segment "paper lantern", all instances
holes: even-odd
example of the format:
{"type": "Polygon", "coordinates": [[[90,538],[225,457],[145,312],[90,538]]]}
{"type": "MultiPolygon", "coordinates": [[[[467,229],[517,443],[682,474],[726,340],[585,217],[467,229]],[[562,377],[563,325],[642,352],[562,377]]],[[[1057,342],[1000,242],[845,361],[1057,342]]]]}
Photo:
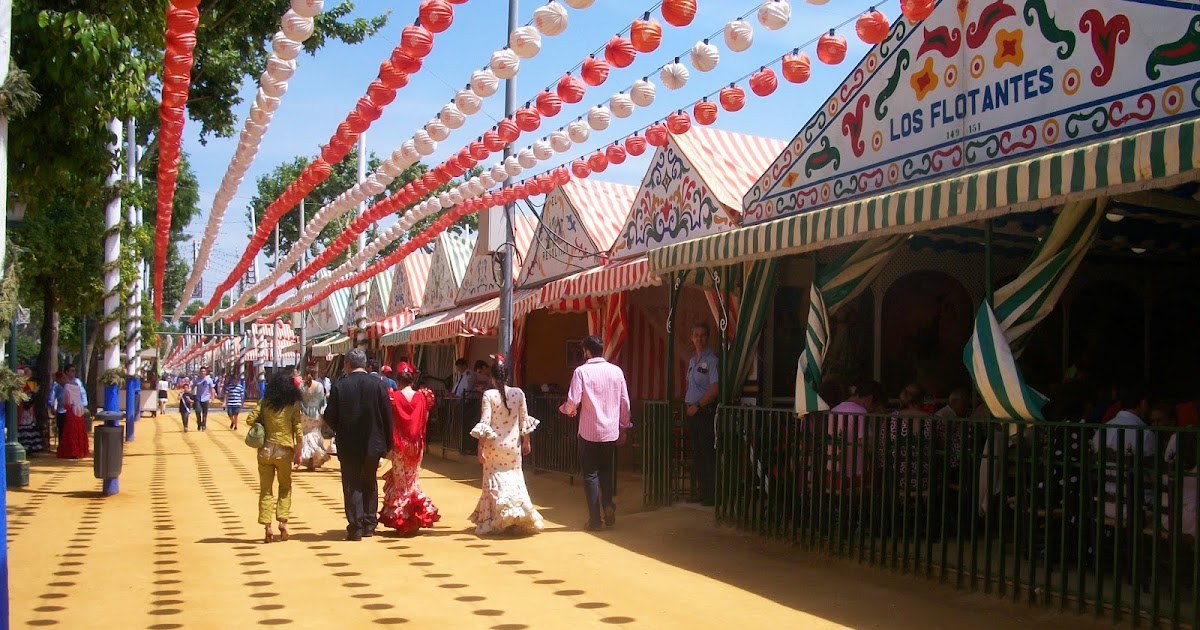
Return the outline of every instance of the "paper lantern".
{"type": "Polygon", "coordinates": [[[598,131],[602,131],[608,128],[611,120],[611,114],[609,110],[602,105],[597,105],[589,109],[586,117],[588,126],[593,130],[598,131]]]}
{"type": "Polygon", "coordinates": [[[496,77],[503,80],[508,80],[514,78],[519,71],[520,59],[512,49],[508,48],[504,48],[493,53],[489,62],[489,68],[496,77]]]}
{"type": "MultiPolygon", "coordinates": [[[[437,175],[432,171],[427,171],[422,177],[421,182],[425,187],[427,192],[436,189],[440,184],[437,175]]],[[[419,150],[420,142],[417,142],[419,150]]],[[[417,133],[421,133],[419,130],[417,133]]]]}
{"type": "Polygon", "coordinates": [[[510,35],[509,42],[510,47],[520,58],[527,59],[532,58],[540,52],[541,44],[541,33],[533,26],[527,25],[516,28],[510,35]]]}
{"type": "MultiPolygon", "coordinates": [[[[188,90],[190,82],[190,73],[194,60],[193,54],[172,52],[168,50],[165,55],[165,70],[167,75],[173,75],[179,77],[179,81],[164,85],[164,91],[169,92],[173,91],[184,92],[188,90]]],[[[265,72],[260,77],[260,85],[266,84],[263,76],[273,84],[283,83],[286,88],[286,81],[280,82],[275,81],[265,72]]]]}
{"type": "Polygon", "coordinates": [[[705,39],[696,43],[690,50],[689,57],[692,67],[701,72],[708,72],[714,69],[718,65],[720,58],[719,50],[705,39]]]}
{"type": "Polygon", "coordinates": [[[559,97],[563,102],[572,104],[580,102],[583,98],[586,92],[586,85],[579,79],[568,73],[563,76],[558,82],[556,90],[559,97]]]}
{"type": "Polygon", "coordinates": [[[693,115],[697,123],[707,126],[712,124],[716,121],[718,113],[718,108],[716,104],[706,98],[696,104],[693,110],[693,115]]]}
{"type": "Polygon", "coordinates": [[[396,90],[387,87],[382,81],[377,79],[370,84],[367,91],[368,98],[378,106],[383,107],[393,102],[396,95],[396,90]]]}
{"type": "Polygon", "coordinates": [[[765,0],[760,6],[757,13],[759,22],[768,30],[779,30],[785,27],[789,23],[791,15],[791,7],[788,0],[765,0]]]}
{"type": "Polygon", "coordinates": [[[448,191],[448,195],[452,204],[460,204],[464,201],[464,197],[462,191],[460,187],[456,187],[448,191]]]}
{"type": "Polygon", "coordinates": [[[356,105],[356,111],[365,119],[372,122],[378,119],[382,113],[382,109],[369,98],[365,96],[359,99],[356,105]]]}
{"type": "Polygon", "coordinates": [[[508,177],[508,175],[504,168],[503,162],[498,162],[492,166],[489,172],[493,180],[497,182],[504,182],[508,177]]]}
{"type": "Polygon", "coordinates": [[[535,104],[538,112],[541,116],[552,117],[558,114],[562,108],[562,100],[556,93],[549,90],[544,90],[535,98],[535,104]]]}
{"type": "Polygon", "coordinates": [[[475,160],[480,161],[487,159],[491,152],[481,140],[477,140],[470,143],[468,146],[470,153],[475,160]]]}
{"type": "Polygon", "coordinates": [[[685,66],[677,60],[664,66],[660,71],[660,79],[663,85],[669,89],[674,90],[680,89],[687,83],[689,76],[689,72],[685,66]]]}
{"type": "Polygon", "coordinates": [[[555,0],[536,8],[533,13],[533,21],[535,26],[544,36],[557,36],[567,29],[569,21],[566,9],[555,0]]]}
{"type": "Polygon", "coordinates": [[[522,148],[516,155],[517,162],[524,168],[533,168],[539,161],[530,148],[522,148]]]}
{"type": "Polygon", "coordinates": [[[566,4],[571,7],[575,9],[584,9],[588,8],[594,4],[594,0],[565,0],[566,4]]]}
{"type": "Polygon", "coordinates": [[[274,79],[278,81],[288,81],[293,75],[297,66],[295,61],[284,60],[273,55],[267,59],[266,73],[274,79]]]}
{"type": "Polygon", "coordinates": [[[664,19],[667,23],[677,27],[683,27],[689,25],[693,20],[697,11],[697,5],[696,0],[664,0],[661,7],[661,12],[664,19]]]}
{"type": "Polygon", "coordinates": [[[532,132],[537,130],[541,123],[541,117],[536,109],[532,107],[525,107],[516,111],[514,118],[516,124],[520,131],[527,132],[532,132]]]}
{"type": "Polygon", "coordinates": [[[466,170],[457,159],[457,157],[452,157],[444,163],[448,174],[453,177],[459,177],[463,175],[466,170]]]}
{"type": "Polygon", "coordinates": [[[856,22],[856,32],[861,41],[870,45],[878,44],[886,38],[890,29],[888,18],[880,11],[872,7],[871,9],[860,15],[856,22]]]}
{"type": "Polygon", "coordinates": [[[594,55],[590,55],[583,63],[580,71],[580,75],[587,84],[593,86],[598,86],[602,84],[607,80],[610,70],[607,62],[602,59],[598,59],[594,55]]]}
{"type": "Polygon", "coordinates": [[[505,118],[500,121],[497,126],[497,132],[500,138],[506,144],[512,143],[519,138],[521,131],[515,121],[510,118],[505,118]]]}
{"type": "MultiPolygon", "coordinates": [[[[162,99],[162,103],[167,106],[173,108],[181,108],[185,106],[188,98],[188,92],[182,92],[164,91],[162,99]]],[[[263,110],[253,110],[261,112],[263,110]]]]}
{"type": "Polygon", "coordinates": [[[453,103],[464,115],[469,116],[473,115],[479,112],[482,106],[482,100],[471,88],[465,88],[456,93],[453,103]]]}
{"type": "Polygon", "coordinates": [[[345,137],[350,138],[352,133],[354,137],[369,129],[371,121],[366,120],[356,109],[350,113],[344,121],[349,133],[345,137]]]}
{"type": "Polygon", "coordinates": [[[571,172],[574,177],[581,178],[586,178],[591,174],[591,170],[586,162],[581,159],[577,159],[571,163],[571,172]]]}
{"type": "Polygon", "coordinates": [[[196,30],[199,22],[199,13],[196,8],[186,9],[173,6],[168,6],[167,13],[167,26],[169,31],[183,32],[196,30]]]}
{"type": "Polygon", "coordinates": [[[845,58],[847,51],[847,42],[844,36],[838,35],[831,29],[829,32],[822,34],[818,40],[817,49],[817,57],[824,63],[831,65],[836,65],[842,62],[845,58]]]}
{"type": "Polygon", "coordinates": [[[437,142],[433,140],[425,130],[421,129],[414,133],[413,138],[416,149],[421,156],[427,156],[436,151],[437,146],[437,142]]]}
{"type": "MultiPolygon", "coordinates": [[[[182,53],[189,53],[194,50],[197,41],[195,31],[168,31],[166,34],[166,46],[167,50],[182,53]]],[[[282,38],[295,44],[297,55],[299,51],[299,43],[288,39],[280,33],[276,34],[282,38]]],[[[294,58],[294,55],[287,58],[294,58]]],[[[285,57],[281,53],[280,57],[285,57]]]]}
{"type": "Polygon", "coordinates": [[[935,5],[935,0],[901,0],[901,9],[904,16],[911,21],[918,22],[927,19],[933,12],[935,5]]]}
{"type": "Polygon", "coordinates": [[[448,103],[442,107],[439,113],[440,120],[450,129],[457,129],[463,126],[465,122],[465,116],[454,103],[448,103]]]}
{"type": "Polygon", "coordinates": [[[558,153],[564,153],[570,150],[573,143],[572,142],[568,133],[562,130],[558,130],[550,134],[549,141],[551,148],[558,153]]]}
{"type": "Polygon", "coordinates": [[[719,93],[719,100],[723,109],[728,112],[736,112],[742,109],[745,103],[745,93],[743,89],[735,85],[731,85],[721,89],[719,93]]]}
{"type": "Polygon", "coordinates": [[[621,165],[626,159],[627,153],[625,148],[618,144],[615,143],[608,146],[605,150],[605,156],[609,164],[621,165]]]}
{"type": "Polygon", "coordinates": [[[570,181],[571,175],[566,167],[557,167],[552,173],[553,181],[555,185],[562,186],[570,181]]]}
{"type": "Polygon", "coordinates": [[[495,74],[489,69],[475,70],[471,76],[470,83],[471,89],[479,98],[488,98],[497,92],[499,85],[499,80],[495,74]]]}
{"type": "Polygon", "coordinates": [[[449,128],[438,119],[433,119],[427,123],[424,127],[425,130],[433,140],[440,142],[446,140],[450,134],[449,128]]]}
{"type": "Polygon", "coordinates": [[[667,127],[662,123],[656,123],[646,128],[646,139],[649,144],[656,147],[661,147],[666,145],[668,140],[667,127]]]}
{"type": "Polygon", "coordinates": [[[635,134],[625,139],[625,148],[629,155],[635,156],[639,156],[643,154],[647,145],[646,139],[642,136],[635,134]]]}
{"type": "Polygon", "coordinates": [[[623,92],[619,92],[610,98],[609,103],[609,108],[613,116],[620,118],[626,118],[632,115],[635,107],[633,102],[629,95],[623,92]]]}
{"type": "Polygon", "coordinates": [[[433,33],[441,33],[450,27],[454,18],[454,9],[446,0],[423,0],[419,6],[418,13],[421,24],[433,33]]]}
{"type": "Polygon", "coordinates": [[[390,159],[383,162],[380,167],[384,173],[394,178],[400,176],[403,172],[405,170],[403,166],[390,159]]]}
{"type": "Polygon", "coordinates": [[[400,45],[401,49],[408,55],[414,58],[423,58],[429,54],[432,50],[433,44],[433,36],[431,32],[423,26],[419,24],[409,24],[402,29],[400,45]]]}
{"type": "Polygon", "coordinates": [[[539,161],[544,161],[549,159],[553,156],[554,151],[548,140],[542,139],[534,142],[531,148],[531,150],[535,158],[539,161]]]}
{"type": "Polygon", "coordinates": [[[494,127],[483,134],[483,144],[491,154],[502,151],[506,144],[504,140],[500,136],[496,128],[494,127]]]}
{"type": "Polygon", "coordinates": [[[793,52],[784,56],[782,62],[782,72],[784,79],[792,83],[804,83],[810,78],[811,72],[811,62],[809,56],[804,52],[794,50],[793,52]]]}
{"type": "Polygon", "coordinates": [[[674,134],[679,135],[686,133],[691,127],[691,118],[686,112],[678,111],[668,115],[666,124],[669,131],[674,134]]]}
{"type": "Polygon", "coordinates": [[[463,148],[457,153],[456,157],[460,165],[468,169],[473,168],[478,162],[476,158],[471,153],[469,146],[463,148]]]}
{"type": "Polygon", "coordinates": [[[590,129],[586,123],[582,120],[576,120],[569,124],[567,128],[567,132],[570,139],[573,143],[579,144],[587,141],[590,135],[590,129]]]}
{"type": "Polygon", "coordinates": [[[587,163],[591,171],[596,173],[600,173],[607,169],[608,163],[606,155],[602,151],[598,150],[588,156],[587,163]]]}
{"type": "Polygon", "coordinates": [[[656,88],[654,84],[644,78],[634,82],[630,89],[630,97],[633,103],[639,107],[647,107],[653,103],[656,93],[656,88]]]}
{"type": "Polygon", "coordinates": [[[605,46],[604,55],[606,61],[612,66],[618,68],[625,68],[632,64],[636,58],[637,52],[630,40],[618,35],[611,38],[605,46]]]}
{"type": "Polygon", "coordinates": [[[551,193],[555,187],[553,177],[548,173],[543,173],[535,179],[540,193],[545,194],[551,193]]]}
{"type": "Polygon", "coordinates": [[[730,22],[725,26],[724,33],[724,40],[728,49],[734,52],[742,52],[750,48],[753,43],[753,29],[751,25],[743,19],[739,18],[730,22]]]}
{"type": "MultiPolygon", "coordinates": [[[[379,74],[379,79],[385,86],[394,90],[405,87],[408,83],[409,77],[408,73],[400,70],[388,59],[381,64],[379,74]]],[[[270,70],[270,64],[268,64],[268,70],[270,70]]]]}
{"type": "Polygon", "coordinates": [[[749,84],[752,91],[757,95],[761,97],[767,96],[774,92],[778,85],[778,80],[773,70],[769,68],[764,67],[750,77],[749,84]]]}
{"type": "Polygon", "coordinates": [[[396,46],[393,50],[389,60],[396,69],[410,75],[420,71],[422,64],[421,59],[408,54],[400,46],[396,46]]]}
{"type": "Polygon", "coordinates": [[[641,19],[635,20],[631,25],[630,40],[633,47],[637,52],[646,53],[655,51],[661,43],[662,33],[662,25],[647,14],[641,19]]]}
{"type": "Polygon", "coordinates": [[[323,11],[324,0],[291,0],[290,5],[292,10],[299,15],[312,18],[319,14],[323,11]]]}
{"type": "Polygon", "coordinates": [[[310,17],[304,17],[297,14],[293,10],[288,10],[283,16],[281,20],[281,30],[287,38],[299,42],[304,42],[313,34],[314,28],[314,19],[310,17]]]}
{"type": "Polygon", "coordinates": [[[514,177],[523,172],[524,168],[519,162],[516,156],[510,156],[504,160],[503,167],[508,176],[514,177]]]}
{"type": "Polygon", "coordinates": [[[344,152],[340,152],[338,148],[331,144],[324,147],[321,152],[321,157],[328,162],[339,162],[344,156],[344,152]]]}

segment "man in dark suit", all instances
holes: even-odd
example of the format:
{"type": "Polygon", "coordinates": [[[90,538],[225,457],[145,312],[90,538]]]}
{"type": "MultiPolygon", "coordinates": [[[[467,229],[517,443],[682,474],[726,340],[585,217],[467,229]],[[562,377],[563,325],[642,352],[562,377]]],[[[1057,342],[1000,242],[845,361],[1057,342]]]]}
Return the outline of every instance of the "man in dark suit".
{"type": "Polygon", "coordinates": [[[347,375],[335,383],[329,396],[324,418],[335,433],[339,456],[347,526],[347,540],[360,540],[373,535],[377,524],[378,504],[378,492],[376,476],[380,458],[388,451],[392,433],[391,404],[387,385],[377,377],[373,377],[366,372],[367,359],[363,350],[357,348],[346,353],[344,362],[347,375]]]}

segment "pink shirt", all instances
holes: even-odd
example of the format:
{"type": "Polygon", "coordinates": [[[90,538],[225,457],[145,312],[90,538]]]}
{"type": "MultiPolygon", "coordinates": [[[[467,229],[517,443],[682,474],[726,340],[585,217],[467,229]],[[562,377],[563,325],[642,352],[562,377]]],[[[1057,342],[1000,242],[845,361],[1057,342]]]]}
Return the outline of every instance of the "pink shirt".
{"type": "Polygon", "coordinates": [[[593,442],[613,442],[618,440],[620,428],[627,429],[632,426],[630,418],[630,403],[626,381],[622,369],[601,358],[592,358],[575,370],[570,385],[566,402],[559,409],[568,416],[579,414],[579,435],[586,440],[593,442]]]}

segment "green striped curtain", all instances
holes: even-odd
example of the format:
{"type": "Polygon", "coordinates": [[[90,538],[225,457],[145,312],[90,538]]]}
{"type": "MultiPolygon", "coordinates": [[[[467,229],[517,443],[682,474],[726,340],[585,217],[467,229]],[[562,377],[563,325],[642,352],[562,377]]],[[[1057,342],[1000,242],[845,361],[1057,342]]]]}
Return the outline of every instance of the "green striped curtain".
{"type": "MultiPolygon", "coordinates": [[[[722,359],[723,368],[720,383],[722,401],[729,403],[735,401],[751,370],[766,317],[771,305],[779,259],[771,259],[744,263],[742,270],[743,277],[741,298],[736,316],[736,331],[722,359]]],[[[731,279],[732,273],[725,276],[731,279]]]]}
{"type": "Polygon", "coordinates": [[[1063,207],[1047,235],[1043,238],[1023,272],[1014,280],[997,291],[994,297],[995,309],[985,300],[978,311],[974,333],[964,349],[964,362],[990,411],[995,418],[1041,420],[1045,397],[1026,384],[1015,361],[1028,343],[1031,330],[1050,313],[1095,239],[1107,199],[1072,202],[1063,207]]]}
{"type": "Polygon", "coordinates": [[[805,347],[798,360],[795,396],[795,410],[798,415],[829,409],[828,404],[820,398],[817,392],[821,381],[821,369],[829,339],[828,317],[862,293],[881,272],[896,247],[907,239],[903,234],[870,239],[853,245],[840,257],[820,270],[810,290],[810,308],[806,331],[805,347]]]}

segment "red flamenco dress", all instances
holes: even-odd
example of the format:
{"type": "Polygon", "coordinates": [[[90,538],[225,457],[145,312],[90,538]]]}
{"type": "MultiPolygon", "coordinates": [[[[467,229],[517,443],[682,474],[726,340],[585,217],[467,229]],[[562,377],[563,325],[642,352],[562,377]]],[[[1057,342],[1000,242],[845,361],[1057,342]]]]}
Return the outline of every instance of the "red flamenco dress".
{"type": "Polygon", "coordinates": [[[424,388],[416,391],[407,389],[391,392],[393,427],[393,447],[390,455],[392,467],[386,478],[384,488],[384,499],[379,516],[379,522],[404,534],[412,534],[422,527],[427,528],[440,519],[440,514],[430,499],[421,490],[419,478],[424,450],[428,416],[434,400],[432,391],[424,388]],[[406,391],[411,395],[411,400],[405,396],[406,391]]]}
{"type": "Polygon", "coordinates": [[[88,427],[83,415],[84,409],[82,402],[82,391],[76,383],[70,383],[64,387],[64,405],[66,412],[66,418],[56,453],[59,458],[75,459],[88,457],[90,453],[89,448],[88,427]]]}

